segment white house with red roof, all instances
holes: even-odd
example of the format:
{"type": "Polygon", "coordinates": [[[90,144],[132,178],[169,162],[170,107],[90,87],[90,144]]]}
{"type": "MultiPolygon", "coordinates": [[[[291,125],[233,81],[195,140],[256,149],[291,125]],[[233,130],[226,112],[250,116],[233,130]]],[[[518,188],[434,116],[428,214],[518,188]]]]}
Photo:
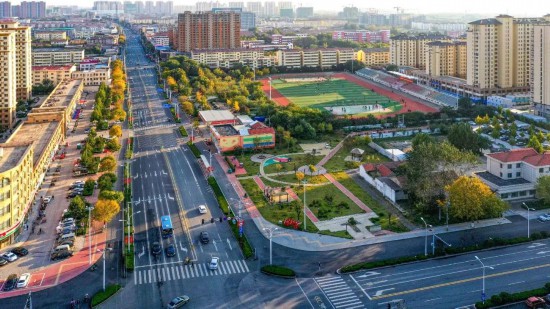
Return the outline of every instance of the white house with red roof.
{"type": "Polygon", "coordinates": [[[398,176],[393,172],[403,162],[386,162],[378,164],[368,163],[364,164],[359,167],[359,174],[371,185],[375,188],[386,198],[395,203],[401,200],[406,200],[408,197],[405,187],[406,183],[406,177],[402,176],[398,176]]]}
{"type": "Polygon", "coordinates": [[[550,153],[544,153],[540,154],[532,148],[521,148],[508,151],[486,154],[487,160],[486,166],[487,171],[475,173],[475,174],[504,200],[515,200],[533,198],[535,195],[535,186],[539,177],[547,175],[550,175],[550,153]]]}

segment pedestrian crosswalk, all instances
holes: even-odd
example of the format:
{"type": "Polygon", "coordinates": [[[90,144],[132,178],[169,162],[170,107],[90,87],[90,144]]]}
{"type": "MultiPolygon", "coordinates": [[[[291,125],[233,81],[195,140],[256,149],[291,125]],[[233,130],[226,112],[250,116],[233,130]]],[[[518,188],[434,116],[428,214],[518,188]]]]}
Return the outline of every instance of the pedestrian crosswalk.
{"type": "Polygon", "coordinates": [[[232,261],[220,261],[217,270],[210,270],[207,263],[198,263],[190,265],[166,265],[158,267],[154,267],[147,269],[143,269],[135,271],[134,276],[134,282],[136,285],[153,283],[202,277],[237,274],[242,273],[247,273],[250,271],[245,261],[243,260],[236,260],[232,261]]]}
{"type": "Polygon", "coordinates": [[[319,278],[315,278],[316,283],[321,289],[325,295],[328,300],[332,303],[333,307],[337,309],[342,308],[349,309],[360,308],[364,308],[364,305],[357,295],[354,292],[343,278],[339,276],[331,276],[329,277],[319,278]]]}
{"type": "Polygon", "coordinates": [[[140,131],[152,129],[159,128],[163,128],[174,127],[177,125],[173,124],[163,124],[153,125],[141,126],[138,124],[137,123],[134,127],[134,131],[140,131]]]}

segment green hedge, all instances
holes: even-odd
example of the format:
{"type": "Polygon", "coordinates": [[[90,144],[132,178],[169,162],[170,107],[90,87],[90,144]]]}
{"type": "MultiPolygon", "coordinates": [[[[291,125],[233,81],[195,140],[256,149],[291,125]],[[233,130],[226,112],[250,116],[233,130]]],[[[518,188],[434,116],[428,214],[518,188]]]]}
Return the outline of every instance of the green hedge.
{"type": "Polygon", "coordinates": [[[254,253],[253,249],[245,235],[241,237],[239,233],[239,229],[237,224],[234,224],[230,222],[230,226],[233,233],[238,241],[240,247],[242,251],[245,258],[247,259],[253,256],[255,254],[254,253]]]}
{"type": "Polygon", "coordinates": [[[179,127],[179,131],[183,138],[184,137],[188,137],[188,134],[184,126],[183,125],[179,127]]]}
{"type": "Polygon", "coordinates": [[[235,166],[231,161],[228,156],[224,156],[224,158],[229,167],[234,171],[235,171],[235,166]]]}
{"type": "Polygon", "coordinates": [[[291,269],[286,267],[274,265],[266,265],[261,268],[261,271],[268,274],[271,274],[284,277],[289,277],[293,278],[296,276],[295,272],[291,269]]]}
{"type": "Polygon", "coordinates": [[[201,153],[200,151],[195,144],[190,141],[187,144],[193,153],[193,154],[196,158],[200,158],[201,153]]]}
{"type": "Polygon", "coordinates": [[[352,272],[364,269],[369,269],[417,261],[424,260],[428,258],[449,254],[453,254],[469,252],[501,246],[518,244],[540,239],[550,238],[550,233],[546,231],[541,232],[537,232],[531,233],[531,238],[523,237],[518,237],[509,239],[501,238],[496,238],[484,241],[482,244],[463,247],[448,247],[443,250],[437,250],[435,255],[430,255],[426,256],[422,255],[414,256],[410,256],[392,259],[378,261],[366,262],[350,265],[341,268],[342,273],[352,272]]]}
{"type": "Polygon", "coordinates": [[[135,255],[134,249],[134,245],[130,245],[130,248],[129,253],[127,248],[125,248],[124,256],[125,262],[124,260],[125,266],[127,271],[133,271],[135,267],[134,262],[134,253],[135,255]]]}
{"type": "Polygon", "coordinates": [[[107,285],[105,291],[101,291],[92,296],[91,303],[92,307],[96,306],[100,304],[116,293],[117,291],[121,289],[121,286],[117,284],[113,284],[115,285],[107,285]]]}
{"type": "Polygon", "coordinates": [[[547,282],[544,287],[540,288],[511,294],[506,292],[502,292],[498,294],[493,295],[491,298],[486,300],[485,303],[481,302],[477,302],[474,306],[478,309],[484,309],[507,304],[517,302],[523,301],[532,296],[537,296],[541,297],[547,295],[550,291],[550,282],[547,282]]]}
{"type": "Polygon", "coordinates": [[[208,182],[212,188],[215,194],[219,205],[225,215],[229,215],[229,207],[228,203],[215,178],[211,176],[208,178],[208,182]]]}

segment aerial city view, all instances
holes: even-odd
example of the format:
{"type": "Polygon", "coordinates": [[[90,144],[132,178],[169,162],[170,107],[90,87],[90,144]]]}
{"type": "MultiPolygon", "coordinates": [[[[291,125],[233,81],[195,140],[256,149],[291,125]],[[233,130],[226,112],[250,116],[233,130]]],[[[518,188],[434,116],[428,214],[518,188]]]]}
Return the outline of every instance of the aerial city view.
{"type": "Polygon", "coordinates": [[[550,4],[540,0],[512,1],[359,1],[172,1],[0,1],[0,305],[0,309],[112,309],[189,308],[212,309],[366,309],[550,308],[550,4]]]}

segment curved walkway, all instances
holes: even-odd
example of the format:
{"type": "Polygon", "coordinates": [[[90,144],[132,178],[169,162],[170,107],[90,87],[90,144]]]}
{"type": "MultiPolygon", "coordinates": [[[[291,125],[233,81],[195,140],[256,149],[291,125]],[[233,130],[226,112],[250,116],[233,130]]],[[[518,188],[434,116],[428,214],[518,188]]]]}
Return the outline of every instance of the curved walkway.
{"type": "MultiPolygon", "coordinates": [[[[268,174],[265,173],[264,168],[265,161],[274,157],[285,156],[289,156],[299,154],[307,154],[305,153],[294,153],[290,154],[283,154],[264,159],[260,164],[260,175],[264,178],[270,181],[286,185],[296,185],[300,183],[295,183],[283,181],[271,178],[268,174]]],[[[327,185],[323,183],[319,184],[309,184],[309,183],[305,185],[308,186],[318,186],[327,185]]]]}

